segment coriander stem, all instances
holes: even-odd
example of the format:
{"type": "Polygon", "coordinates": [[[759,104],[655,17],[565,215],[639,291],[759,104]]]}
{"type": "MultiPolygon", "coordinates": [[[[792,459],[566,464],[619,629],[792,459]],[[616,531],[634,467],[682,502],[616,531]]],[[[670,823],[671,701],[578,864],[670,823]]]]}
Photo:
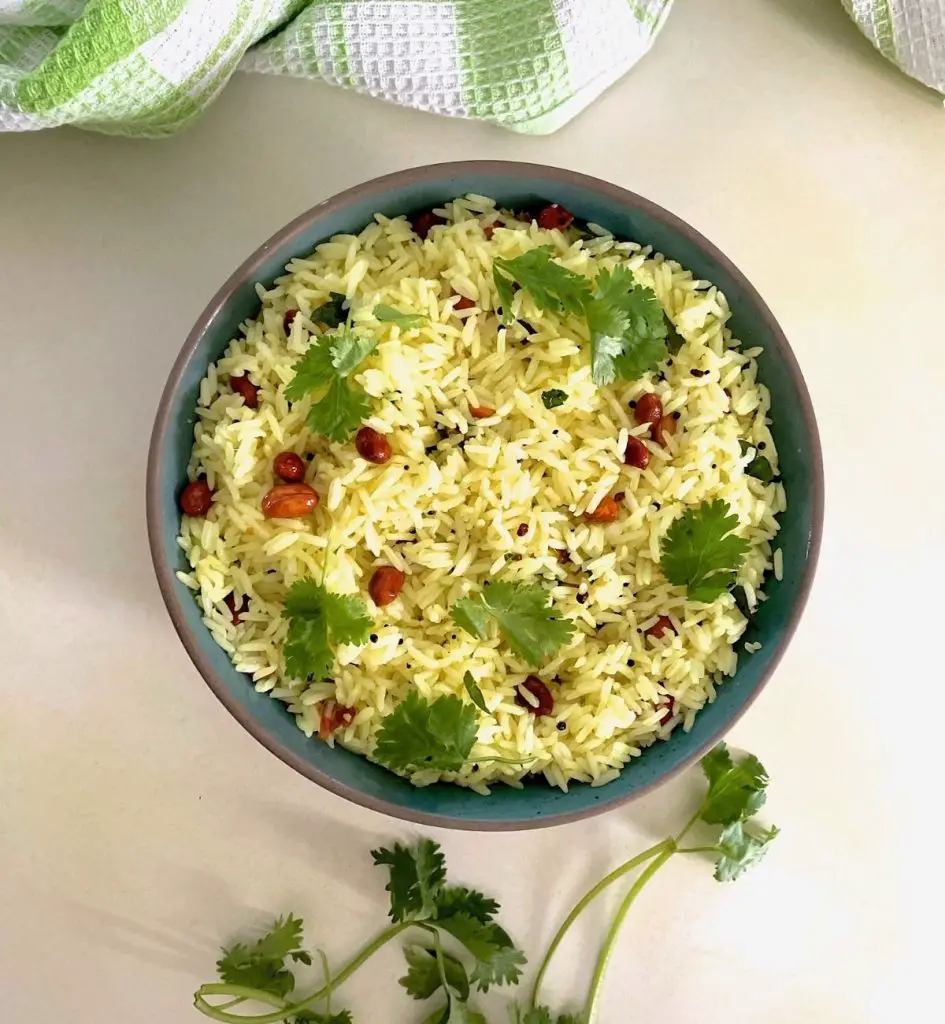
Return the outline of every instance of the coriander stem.
{"type": "Polygon", "coordinates": [[[700,806],[686,824],[674,838],[675,843],[679,843],[682,838],[686,835],[699,818],[702,811],[702,804],[700,806]]]}
{"type": "Polygon", "coordinates": [[[206,1016],[226,1024],[274,1024],[310,1007],[344,982],[384,945],[409,927],[415,926],[417,922],[411,920],[397,923],[386,929],[364,948],[333,978],[316,991],[298,1002],[289,1004],[268,993],[240,986],[224,984],[209,984],[202,986],[195,995],[195,1007],[206,1016]],[[206,1002],[204,995],[231,995],[259,1001],[278,1007],[274,1012],[257,1015],[237,1015],[228,1013],[206,1002]]]}
{"type": "Polygon", "coordinates": [[[592,887],[574,906],[558,930],[546,952],[532,988],[529,1005],[533,1010],[538,1002],[538,996],[542,982],[553,956],[572,924],[588,905],[606,888],[631,870],[660,853],[673,852],[673,840],[665,839],[622,864],[592,887]]]}
{"type": "Polygon", "coordinates": [[[669,839],[669,844],[641,873],[625,897],[617,912],[605,937],[604,943],[599,954],[594,974],[592,978],[589,994],[583,1019],[584,1024],[591,1024],[595,1016],[602,988],[603,979],[616,944],[616,939],[624,919],[638,894],[650,879],[675,852],[675,844],[669,839]]]}
{"type": "Polygon", "coordinates": [[[328,959],[326,953],[322,950],[318,948],[317,953],[320,959],[323,973],[324,986],[327,990],[325,996],[325,1011],[327,1016],[331,1017],[332,981],[328,959]]]}
{"type": "MultiPolygon", "coordinates": [[[[221,1011],[227,1006],[231,1005],[236,1001],[249,1001],[262,1002],[272,1006],[281,1008],[286,1005],[285,1001],[269,992],[245,986],[220,982],[206,984],[200,987],[195,995],[195,1007],[205,1013],[205,1008],[215,1011],[221,1011]],[[205,995],[226,995],[234,997],[227,1003],[212,1006],[205,1001],[205,995]]],[[[237,1017],[236,1019],[242,1021],[249,1019],[245,1017],[237,1017]]]]}
{"type": "Polygon", "coordinates": [[[682,847],[678,847],[676,852],[681,853],[691,853],[718,852],[718,847],[709,845],[709,846],[682,847]]]}

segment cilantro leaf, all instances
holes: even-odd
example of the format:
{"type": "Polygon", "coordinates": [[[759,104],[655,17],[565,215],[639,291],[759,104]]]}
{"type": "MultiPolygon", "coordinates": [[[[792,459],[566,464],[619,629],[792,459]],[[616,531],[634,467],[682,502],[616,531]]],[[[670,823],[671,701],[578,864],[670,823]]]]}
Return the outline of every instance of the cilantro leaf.
{"type": "Polygon", "coordinates": [[[677,355],[685,343],[685,339],[680,333],[673,322],[665,312],[664,317],[667,335],[666,338],[666,347],[669,354],[673,356],[677,355]]]}
{"type": "Polygon", "coordinates": [[[662,309],[655,295],[648,289],[637,286],[630,292],[626,306],[628,317],[628,326],[624,335],[624,350],[614,363],[618,378],[624,380],[634,380],[655,369],[667,356],[666,331],[662,309]]]}
{"type": "Polygon", "coordinates": [[[219,976],[224,983],[256,988],[285,998],[294,988],[295,980],[290,970],[283,965],[286,957],[300,958],[303,924],[301,919],[290,915],[276,920],[268,932],[252,944],[238,943],[228,949],[224,949],[217,965],[219,976]]]}
{"type": "Polygon", "coordinates": [[[375,318],[381,322],[393,323],[403,329],[415,328],[423,324],[427,319],[425,315],[404,313],[394,307],[384,304],[377,304],[373,311],[375,318]]]}
{"type": "Polygon", "coordinates": [[[353,1020],[350,1011],[343,1010],[329,1014],[324,1014],[308,1009],[303,1009],[297,1013],[293,1020],[293,1024],[353,1024],[353,1020]]]}
{"type": "Polygon", "coordinates": [[[475,706],[484,712],[488,712],[482,692],[471,673],[467,670],[464,675],[464,686],[468,695],[475,706]]]}
{"type": "Polygon", "coordinates": [[[309,411],[307,423],[311,430],[339,443],[347,440],[350,435],[369,414],[370,407],[365,393],[362,388],[347,381],[348,377],[376,346],[376,341],[345,327],[320,337],[318,342],[310,346],[294,367],[295,376],[285,387],[285,397],[294,402],[311,393],[319,395],[309,411]]]}
{"type": "Polygon", "coordinates": [[[537,1005],[528,1010],[524,1010],[516,1004],[511,1004],[510,1011],[511,1024],[554,1024],[551,1012],[549,1008],[541,1005],[537,1005]]]}
{"type": "Polygon", "coordinates": [[[705,822],[724,826],[715,847],[718,854],[715,876],[718,881],[733,880],[760,859],[768,845],[779,832],[775,827],[759,832],[752,829],[748,820],[764,803],[768,776],[762,764],[753,754],[747,754],[738,761],[734,761],[725,743],[720,743],[702,758],[701,765],[708,783],[708,789],[698,816],[705,822]]]}
{"type": "Polygon", "coordinates": [[[382,848],[372,851],[372,857],[375,865],[389,867],[389,880],[385,890],[389,891],[391,904],[389,913],[392,921],[396,923],[410,919],[427,919],[435,913],[435,899],[446,877],[445,859],[438,844],[428,839],[421,839],[412,850],[398,843],[390,849],[382,848]]]}
{"type": "Polygon", "coordinates": [[[471,1009],[466,1002],[460,999],[454,994],[448,992],[448,1002],[436,1010],[422,1024],[487,1024],[486,1019],[483,1015],[471,1009]]]}
{"type": "Polygon", "coordinates": [[[526,963],[524,954],[516,948],[507,933],[495,922],[484,923],[464,912],[458,912],[436,917],[435,922],[438,928],[446,931],[464,945],[477,962],[469,978],[483,993],[493,985],[515,984],[521,975],[521,967],[526,963]]]}
{"type": "Polygon", "coordinates": [[[750,546],[748,542],[733,533],[740,523],[725,501],[718,499],[688,510],[670,526],[663,540],[661,562],[664,574],[670,583],[686,587],[688,595],[693,601],[712,602],[733,585],[739,569],[750,546]]]}
{"type": "Polygon", "coordinates": [[[404,952],[409,968],[407,974],[398,981],[413,998],[420,1000],[428,999],[443,986],[444,974],[448,986],[456,992],[461,999],[465,1000],[469,998],[470,984],[465,967],[459,960],[447,953],[442,953],[443,976],[441,975],[436,953],[423,946],[413,945],[405,948],[404,952]]]}
{"type": "Polygon", "coordinates": [[[380,763],[393,770],[412,771],[427,768],[440,771],[456,771],[465,763],[476,740],[477,730],[477,717],[475,708],[454,695],[444,696],[428,702],[413,689],[393,712],[385,717],[378,731],[374,757],[380,763]]]}
{"type": "Polygon", "coordinates": [[[344,308],[346,301],[346,294],[331,292],[329,301],[314,310],[308,318],[314,323],[319,323],[331,328],[339,327],[346,319],[346,314],[344,308]]]}
{"type": "Polygon", "coordinates": [[[768,776],[762,764],[754,755],[749,754],[736,763],[732,759],[725,743],[720,743],[701,760],[702,767],[708,782],[708,790],[700,812],[701,819],[707,823],[726,825],[749,818],[759,810],[765,801],[768,776]]]}
{"type": "Polygon", "coordinates": [[[748,826],[741,820],[736,820],[723,829],[717,845],[719,857],[716,863],[715,878],[719,881],[731,881],[739,877],[745,870],[754,865],[762,858],[770,842],[779,834],[779,830],[773,826],[758,833],[749,830],[748,826]]]}
{"type": "Polygon", "coordinates": [[[306,422],[312,431],[338,443],[346,441],[350,436],[370,414],[370,406],[363,390],[339,378],[334,378],[323,398],[311,407],[306,422]]]}
{"type": "Polygon", "coordinates": [[[364,358],[376,348],[377,343],[375,339],[359,334],[356,331],[346,328],[334,332],[326,337],[330,346],[332,366],[337,377],[347,377],[354,371],[364,358]]]}
{"type": "Polygon", "coordinates": [[[550,389],[541,393],[541,398],[545,408],[549,410],[557,408],[563,405],[568,399],[568,393],[560,389],[550,389]]]}
{"type": "Polygon", "coordinates": [[[666,332],[665,315],[654,293],[649,289],[637,284],[628,267],[619,266],[612,270],[602,270],[597,274],[594,293],[585,306],[591,342],[592,378],[599,387],[611,383],[617,378],[632,380],[657,367],[666,356],[666,332]]]}
{"type": "Polygon", "coordinates": [[[582,313],[585,300],[590,294],[589,282],[581,275],[573,272],[552,261],[553,249],[549,246],[543,246],[529,251],[513,259],[495,257],[493,261],[493,278],[502,307],[504,323],[510,323],[513,319],[511,312],[513,290],[511,282],[515,281],[530,293],[536,305],[541,309],[559,312],[582,313]]]}
{"type": "Polygon", "coordinates": [[[285,611],[289,624],[284,650],[286,671],[290,676],[301,679],[312,677],[318,680],[328,677],[334,661],[334,647],[342,643],[365,643],[368,637],[372,622],[364,603],[358,597],[335,594],[308,577],[295,581],[286,594],[285,611]]]}
{"type": "Polygon", "coordinates": [[[435,918],[444,918],[458,913],[462,913],[485,924],[491,922],[499,909],[499,903],[477,891],[459,886],[444,886],[438,893],[435,901],[436,907],[435,918]]]}
{"type": "Polygon", "coordinates": [[[554,1018],[551,1011],[547,1006],[537,1005],[526,1011],[514,1004],[511,1008],[511,1016],[512,1024],[582,1024],[582,1018],[575,1014],[562,1014],[554,1018]]]}
{"type": "Polygon", "coordinates": [[[748,464],[745,468],[746,474],[755,478],[766,484],[770,483],[774,477],[774,472],[770,462],[765,456],[755,456],[748,464]]]}
{"type": "Polygon", "coordinates": [[[495,618],[503,635],[513,652],[532,666],[538,666],[543,659],[552,655],[572,637],[573,629],[571,621],[562,618],[559,612],[549,604],[548,593],[538,584],[498,582],[489,584],[478,594],[458,600],[451,609],[452,618],[464,629],[483,640],[488,638],[488,623],[490,616],[495,618]]]}
{"type": "Polygon", "coordinates": [[[323,338],[320,342],[309,346],[299,361],[293,365],[294,378],[285,385],[284,394],[289,401],[298,401],[310,392],[318,390],[329,382],[334,375],[331,348],[323,338]]]}
{"type": "Polygon", "coordinates": [[[622,266],[611,271],[602,269],[596,277],[594,296],[586,303],[584,311],[590,333],[592,378],[596,385],[603,386],[612,383],[617,377],[615,361],[624,351],[624,333],[628,329],[629,319],[623,307],[625,297],[634,284],[631,272],[622,266]]]}

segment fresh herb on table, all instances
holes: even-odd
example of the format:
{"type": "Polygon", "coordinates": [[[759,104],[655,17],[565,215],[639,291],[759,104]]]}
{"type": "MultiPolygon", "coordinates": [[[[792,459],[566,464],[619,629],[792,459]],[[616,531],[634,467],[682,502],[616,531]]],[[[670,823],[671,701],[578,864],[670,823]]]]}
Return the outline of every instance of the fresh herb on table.
{"type": "Polygon", "coordinates": [[[568,393],[560,389],[551,389],[541,393],[541,397],[544,407],[549,410],[557,408],[563,405],[568,400],[568,393]]]}
{"type": "Polygon", "coordinates": [[[736,762],[723,742],[702,759],[701,764],[707,783],[707,790],[699,807],[681,831],[646,850],[611,872],[591,889],[574,905],[551,942],[537,973],[526,1014],[513,1017],[513,1024],[551,1024],[553,1017],[538,1001],[541,986],[553,956],[576,919],[600,893],[634,869],[646,864],[620,904],[600,950],[585,1006],[580,1015],[557,1017],[557,1024],[586,1024],[593,1021],[598,1007],[606,970],[613,954],[620,927],[637,896],[651,878],[674,854],[709,854],[715,861],[715,878],[719,881],[732,881],[759,861],[778,832],[775,827],[763,828],[752,820],[765,801],[768,777],[759,760],[750,753],[736,762]],[[694,846],[684,846],[681,841],[699,821],[716,829],[714,838],[694,846]]]}
{"type": "Polygon", "coordinates": [[[295,982],[292,972],[285,964],[286,959],[310,965],[312,961],[310,954],[301,948],[303,923],[301,919],[290,915],[276,921],[266,935],[250,944],[238,943],[224,951],[217,963],[217,969],[221,979],[226,983],[264,989],[284,998],[293,990],[295,982]]]}
{"type": "Polygon", "coordinates": [[[340,326],[346,321],[346,294],[331,292],[328,302],[313,310],[309,318],[310,322],[321,324],[332,329],[340,326]]]}
{"type": "Polygon", "coordinates": [[[407,329],[419,327],[426,321],[428,317],[418,314],[404,313],[394,307],[384,304],[377,304],[373,311],[375,318],[381,322],[393,323],[403,329],[407,329]]]}
{"type": "Polygon", "coordinates": [[[340,443],[346,441],[369,414],[370,410],[366,393],[358,385],[350,383],[348,379],[364,358],[375,349],[377,342],[345,326],[322,336],[308,348],[303,356],[294,366],[295,376],[285,387],[285,396],[290,401],[297,401],[309,394],[318,395],[308,414],[307,423],[312,431],[340,443]]]}
{"type": "Polygon", "coordinates": [[[615,379],[634,380],[656,368],[667,355],[668,319],[652,290],[637,284],[631,271],[624,267],[600,271],[592,285],[588,279],[552,261],[552,247],[539,247],[511,260],[496,257],[493,262],[493,278],[506,324],[512,321],[513,282],[528,291],[539,308],[562,314],[582,315],[586,320],[590,334],[592,377],[597,386],[610,385],[615,379]]]}
{"type": "Polygon", "coordinates": [[[289,675],[296,678],[321,680],[329,676],[334,662],[334,649],[338,644],[347,643],[360,644],[367,641],[372,625],[365,603],[355,596],[334,593],[308,576],[295,582],[286,594],[285,612],[289,625],[284,651],[286,670],[289,675]]]}
{"type": "MultiPolygon", "coordinates": [[[[387,943],[412,928],[420,940],[404,948],[407,970],[399,984],[417,1001],[437,998],[436,1008],[423,1024],[485,1024],[485,1018],[469,1005],[474,988],[486,993],[493,985],[516,985],[526,958],[495,919],[500,905],[478,891],[448,884],[444,857],[438,844],[424,838],[411,848],[398,844],[371,852],[376,865],[388,868],[391,925],[331,977],[324,953],[317,951],[326,979],[314,992],[293,1002],[296,980],[291,969],[295,963],[311,965],[313,956],[302,947],[302,920],[292,915],[278,919],[262,938],[225,949],[217,965],[221,981],[200,986],[193,1003],[201,1013],[224,1024],[353,1024],[348,1011],[331,1012],[331,994],[387,943]],[[229,1012],[254,1001],[272,1008],[270,1012],[252,1015],[229,1012]],[[447,936],[459,954],[445,951],[443,943],[447,936]]],[[[758,825],[753,818],[765,803],[768,776],[759,760],[749,753],[736,761],[724,743],[717,746],[700,761],[708,789],[695,813],[677,834],[665,839],[620,865],[597,883],[572,907],[546,951],[525,1005],[510,1005],[511,1024],[591,1024],[595,1019],[606,973],[623,921],[645,885],[676,854],[706,854],[714,860],[717,881],[732,881],[760,860],[779,830],[758,825]],[[581,1012],[556,1014],[538,1000],[551,960],[579,915],[606,889],[639,867],[640,872],[620,903],[598,955],[587,998],[581,1012]],[[683,845],[684,839],[700,822],[708,836],[694,845],[683,845]]]]}
{"type": "Polygon", "coordinates": [[[510,1009],[510,1016],[511,1024],[585,1024],[578,1015],[568,1013],[555,1015],[545,1006],[538,1005],[525,1010],[514,1004],[510,1009]]]}
{"type": "Polygon", "coordinates": [[[221,982],[202,985],[195,994],[195,1007],[208,1017],[229,1024],[275,1024],[280,1021],[322,1024],[352,1024],[347,1010],[332,1014],[330,1008],[315,1009],[389,941],[412,928],[420,940],[404,949],[408,972],[399,980],[407,993],[417,1000],[437,999],[437,1005],[426,1024],[485,1024],[485,1018],[469,1005],[473,989],[485,992],[495,985],[517,984],[525,958],[495,919],[500,905],[479,892],[447,883],[444,855],[437,844],[425,838],[411,848],[398,844],[371,852],[376,865],[388,868],[391,924],[347,964],[308,996],[292,1001],[295,981],[290,962],[312,963],[311,955],[302,948],[302,921],[296,917],[278,920],[267,934],[251,944],[238,944],[225,951],[218,965],[221,982]],[[237,1014],[229,1011],[251,1001],[272,1007],[271,1012],[253,1015],[237,1014]],[[442,947],[446,936],[464,950],[460,956],[447,953],[442,947]],[[224,1002],[212,1003],[210,998],[222,998],[224,1002]]]}
{"type": "Polygon", "coordinates": [[[495,619],[503,636],[514,653],[533,666],[537,666],[570,640],[573,632],[571,621],[563,618],[549,602],[548,593],[538,584],[496,582],[486,584],[480,593],[459,599],[450,610],[454,621],[468,632],[484,640],[489,638],[489,620],[495,619]]]}
{"type": "Polygon", "coordinates": [[[750,546],[748,542],[734,533],[740,522],[725,501],[718,499],[688,510],[671,524],[662,542],[661,565],[664,574],[670,583],[686,587],[688,596],[694,601],[711,602],[734,585],[737,571],[741,566],[750,546]]]}

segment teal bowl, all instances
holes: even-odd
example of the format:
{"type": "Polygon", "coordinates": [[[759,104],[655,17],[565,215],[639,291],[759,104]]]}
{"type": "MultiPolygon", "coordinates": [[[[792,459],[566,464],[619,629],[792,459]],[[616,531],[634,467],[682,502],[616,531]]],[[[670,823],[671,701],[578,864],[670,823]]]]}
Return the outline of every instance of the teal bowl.
{"type": "Polygon", "coordinates": [[[514,830],[574,821],[613,808],[647,792],[687,766],[721,738],[757,696],[778,663],[798,623],[812,583],[822,532],[824,484],[820,441],[808,390],[786,338],[759,294],[725,255],[686,223],[646,199],[611,184],[566,170],[510,162],[472,161],[409,169],[357,186],[315,207],[275,234],[234,272],[198,319],[172,369],[156,415],[147,470],[147,516],[150,546],[160,588],[176,629],[193,662],[215,694],[242,725],[279,758],[326,789],[366,807],[415,822],[462,829],[514,830]],[[254,282],[270,285],[291,258],[310,252],[318,243],[339,232],[356,233],[379,211],[389,216],[413,213],[470,192],[491,196],[506,208],[530,208],[545,200],[562,204],[582,219],[606,226],[616,236],[647,243],[722,289],[730,302],[732,331],[747,346],[763,345],[758,374],[771,392],[773,426],[789,508],[781,517],[780,543],[784,556],[783,580],[766,584],[767,596],[744,639],[763,643],[755,654],[740,652],[738,673],[719,688],[717,700],[699,713],[691,732],[675,731],[668,741],[656,743],[626,767],[618,779],[599,788],[577,783],[565,793],[535,779],[519,789],[496,786],[488,797],[446,783],[421,789],[356,755],[306,738],[282,703],[256,692],[246,676],[237,672],[203,625],[197,603],[174,573],[188,567],[176,542],[179,525],[177,498],[191,450],[199,383],[244,320],[259,312],[254,282]]]}

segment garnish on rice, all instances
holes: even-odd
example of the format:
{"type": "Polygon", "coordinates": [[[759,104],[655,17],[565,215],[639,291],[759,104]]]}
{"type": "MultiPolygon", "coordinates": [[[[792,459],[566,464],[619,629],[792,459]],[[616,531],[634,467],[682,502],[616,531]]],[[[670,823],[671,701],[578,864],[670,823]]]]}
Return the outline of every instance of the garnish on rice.
{"type": "Polygon", "coordinates": [[[726,502],[716,499],[689,510],[673,523],[667,532],[662,545],[661,564],[665,576],[671,583],[686,587],[687,594],[693,601],[712,602],[734,585],[737,573],[749,549],[749,543],[735,533],[739,526],[738,517],[732,513],[726,502]]]}
{"type": "Polygon", "coordinates": [[[500,631],[514,653],[535,667],[569,641],[573,633],[573,625],[550,605],[547,592],[540,585],[521,583],[497,582],[486,585],[480,593],[460,599],[452,606],[453,621],[484,641],[489,638],[489,621],[493,618],[498,624],[500,631]]]}
{"type": "Polygon", "coordinates": [[[601,270],[592,284],[588,279],[554,262],[552,247],[537,247],[511,260],[497,257],[493,261],[493,277],[505,323],[512,323],[513,282],[526,290],[539,308],[562,315],[572,314],[584,317],[590,334],[592,376],[595,384],[605,386],[618,379],[633,380],[656,368],[667,355],[666,342],[667,332],[665,315],[654,292],[636,283],[631,271],[624,267],[601,270]]]}
{"type": "Polygon", "coordinates": [[[288,590],[285,603],[285,612],[289,625],[284,651],[286,670],[290,676],[303,679],[321,680],[329,677],[334,661],[334,651],[338,644],[359,644],[367,642],[371,627],[371,619],[363,602],[355,596],[335,594],[309,577],[295,582],[288,590]]]}
{"type": "Polygon", "coordinates": [[[321,337],[309,347],[302,359],[294,366],[295,375],[285,388],[285,397],[291,401],[297,401],[310,394],[318,396],[310,409],[307,422],[311,430],[336,442],[345,442],[369,414],[370,410],[366,395],[363,389],[347,380],[365,357],[373,351],[377,344],[375,339],[343,327],[321,337]]]}

